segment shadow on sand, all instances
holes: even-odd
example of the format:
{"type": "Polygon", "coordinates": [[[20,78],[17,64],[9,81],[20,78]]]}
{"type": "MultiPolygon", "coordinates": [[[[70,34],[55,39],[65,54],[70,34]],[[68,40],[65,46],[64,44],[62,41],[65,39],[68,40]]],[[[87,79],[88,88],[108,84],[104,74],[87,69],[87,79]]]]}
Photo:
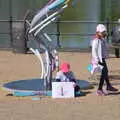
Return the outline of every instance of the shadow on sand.
{"type": "Polygon", "coordinates": [[[88,92],[84,91],[85,92],[81,91],[79,91],[81,92],[77,94],[76,92],[75,97],[80,97],[88,95],[86,94],[91,94],[93,92],[87,91],[88,92]]]}
{"type": "Polygon", "coordinates": [[[109,95],[113,95],[111,96],[116,95],[120,95],[120,91],[116,92],[111,92],[106,94],[109,95]]]}

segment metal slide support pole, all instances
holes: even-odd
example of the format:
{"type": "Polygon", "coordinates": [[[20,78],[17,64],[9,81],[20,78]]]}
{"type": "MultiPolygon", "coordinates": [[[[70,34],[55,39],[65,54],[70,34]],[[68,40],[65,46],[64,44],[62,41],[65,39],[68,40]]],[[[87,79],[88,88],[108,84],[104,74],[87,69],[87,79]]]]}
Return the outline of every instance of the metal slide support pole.
{"type": "Polygon", "coordinates": [[[49,80],[49,90],[52,90],[52,80],[53,76],[52,71],[52,57],[49,53],[50,63],[50,69],[49,73],[50,71],[49,75],[50,73],[49,80]]]}
{"type": "Polygon", "coordinates": [[[41,77],[39,78],[43,79],[44,78],[45,70],[42,58],[37,48],[35,51],[33,48],[30,48],[30,49],[36,56],[39,60],[41,64],[42,70],[41,77]]]}

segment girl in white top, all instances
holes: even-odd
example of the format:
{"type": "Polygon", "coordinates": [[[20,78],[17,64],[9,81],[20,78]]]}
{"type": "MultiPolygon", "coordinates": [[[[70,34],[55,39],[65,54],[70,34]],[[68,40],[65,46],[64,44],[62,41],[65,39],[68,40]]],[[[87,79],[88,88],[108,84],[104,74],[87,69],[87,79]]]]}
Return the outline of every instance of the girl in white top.
{"type": "Polygon", "coordinates": [[[97,92],[98,95],[105,95],[104,91],[103,90],[103,85],[105,80],[107,85],[106,89],[110,91],[117,91],[119,90],[113,87],[112,86],[109,81],[108,72],[108,70],[107,65],[105,60],[108,56],[108,43],[106,39],[107,34],[107,30],[105,26],[102,24],[98,24],[96,28],[96,39],[95,37],[92,41],[92,62],[97,65],[101,65],[102,66],[102,70],[100,78],[99,86],[97,92]]]}

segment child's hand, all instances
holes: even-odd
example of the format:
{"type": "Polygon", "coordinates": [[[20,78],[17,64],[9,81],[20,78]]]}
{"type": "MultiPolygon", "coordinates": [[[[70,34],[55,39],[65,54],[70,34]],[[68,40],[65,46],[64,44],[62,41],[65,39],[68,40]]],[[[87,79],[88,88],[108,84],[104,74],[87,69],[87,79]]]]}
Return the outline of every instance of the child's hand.
{"type": "Polygon", "coordinates": [[[73,87],[75,88],[76,84],[77,83],[73,83],[73,87]]]}
{"type": "Polygon", "coordinates": [[[90,62],[94,65],[98,65],[99,60],[98,59],[94,59],[90,62]]]}

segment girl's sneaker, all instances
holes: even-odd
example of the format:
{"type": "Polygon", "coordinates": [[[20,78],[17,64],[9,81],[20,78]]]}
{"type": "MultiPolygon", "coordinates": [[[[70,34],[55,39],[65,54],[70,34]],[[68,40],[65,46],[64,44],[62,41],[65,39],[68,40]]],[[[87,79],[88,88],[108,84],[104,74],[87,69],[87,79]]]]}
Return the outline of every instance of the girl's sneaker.
{"type": "Polygon", "coordinates": [[[119,90],[115,88],[110,85],[111,86],[107,86],[107,90],[109,91],[116,92],[119,90]]]}
{"type": "Polygon", "coordinates": [[[104,94],[103,90],[97,90],[97,95],[100,96],[105,96],[105,92],[104,94]]]}

